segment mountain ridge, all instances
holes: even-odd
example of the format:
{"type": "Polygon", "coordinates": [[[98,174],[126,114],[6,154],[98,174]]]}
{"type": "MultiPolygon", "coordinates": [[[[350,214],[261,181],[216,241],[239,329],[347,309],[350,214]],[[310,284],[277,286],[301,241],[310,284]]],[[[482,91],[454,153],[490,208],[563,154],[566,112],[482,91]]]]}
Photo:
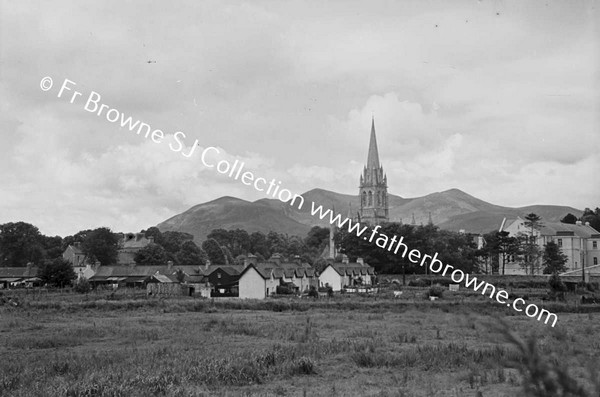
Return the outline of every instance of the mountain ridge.
{"type": "MultiPolygon", "coordinates": [[[[305,202],[300,209],[275,199],[262,198],[255,201],[249,201],[231,196],[223,196],[205,203],[198,204],[158,224],[160,231],[180,231],[192,234],[196,242],[202,242],[211,230],[219,228],[230,229],[240,228],[250,232],[259,231],[265,233],[271,231],[304,237],[310,228],[317,225],[326,226],[328,222],[311,215],[311,202],[326,209],[333,209],[344,217],[348,216],[355,217],[359,209],[359,200],[358,195],[343,194],[320,188],[314,188],[302,194],[305,202]]],[[[487,202],[458,189],[455,188],[418,197],[406,198],[388,193],[389,213],[390,221],[397,222],[412,223],[413,216],[416,224],[427,224],[430,216],[434,224],[445,230],[457,231],[462,230],[473,233],[483,233],[498,229],[503,218],[514,218],[533,212],[539,215],[548,222],[557,222],[569,212],[580,217],[583,211],[568,206],[548,205],[533,205],[522,207],[504,207],[487,202]]]]}

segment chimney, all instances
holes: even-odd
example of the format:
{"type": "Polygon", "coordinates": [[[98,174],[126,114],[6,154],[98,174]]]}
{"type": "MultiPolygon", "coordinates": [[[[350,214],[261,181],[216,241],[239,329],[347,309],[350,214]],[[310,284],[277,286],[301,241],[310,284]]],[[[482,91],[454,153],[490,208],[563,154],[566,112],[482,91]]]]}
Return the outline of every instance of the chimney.
{"type": "Polygon", "coordinates": [[[205,265],[204,269],[207,271],[209,268],[210,264],[210,260],[208,258],[205,263],[205,265]]]}
{"type": "Polygon", "coordinates": [[[274,253],[269,260],[269,261],[274,262],[278,264],[281,264],[281,255],[278,253],[274,253]]]}
{"type": "Polygon", "coordinates": [[[347,264],[349,263],[349,259],[347,255],[343,254],[342,258],[342,262],[343,264],[347,264]]]}
{"type": "Polygon", "coordinates": [[[167,264],[168,271],[171,271],[173,267],[173,261],[168,261],[167,264]]]}
{"type": "Polygon", "coordinates": [[[356,259],[356,262],[362,265],[364,265],[364,261],[362,257],[361,259],[360,257],[356,259]]]}
{"type": "Polygon", "coordinates": [[[252,254],[248,254],[244,261],[244,268],[251,264],[256,266],[258,259],[255,255],[252,254]]]}
{"type": "Polygon", "coordinates": [[[582,225],[582,221],[578,220],[577,222],[576,220],[576,225],[581,226],[582,225]]]}
{"type": "Polygon", "coordinates": [[[588,221],[586,221],[585,224],[586,226],[590,226],[590,222],[588,221]]]}

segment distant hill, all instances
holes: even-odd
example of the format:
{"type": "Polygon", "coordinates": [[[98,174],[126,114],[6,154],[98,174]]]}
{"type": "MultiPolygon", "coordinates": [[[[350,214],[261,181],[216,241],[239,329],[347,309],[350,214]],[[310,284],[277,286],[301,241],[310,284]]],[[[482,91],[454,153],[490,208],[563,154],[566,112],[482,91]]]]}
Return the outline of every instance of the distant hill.
{"type": "Polygon", "coordinates": [[[310,230],[311,225],[300,223],[288,216],[280,209],[275,208],[267,203],[251,202],[232,197],[222,197],[213,201],[195,206],[182,213],[171,218],[159,224],[158,228],[162,231],[180,231],[192,234],[196,243],[201,243],[211,231],[218,228],[231,229],[244,229],[250,233],[257,231],[265,233],[272,231],[294,235],[304,236],[310,230]]]}
{"type": "MultiPolygon", "coordinates": [[[[304,237],[311,227],[317,225],[326,226],[326,222],[310,215],[311,201],[326,208],[334,208],[336,212],[346,216],[350,213],[355,216],[359,208],[358,196],[342,194],[322,189],[313,189],[303,194],[305,202],[301,210],[275,199],[262,199],[251,202],[232,197],[224,197],[205,203],[197,205],[159,224],[158,228],[162,231],[170,230],[187,232],[194,235],[196,242],[202,242],[210,231],[217,228],[232,229],[240,228],[249,232],[260,231],[264,233],[271,231],[304,237]]],[[[427,224],[430,212],[434,223],[443,229],[455,231],[462,230],[474,233],[485,233],[499,228],[504,217],[513,218],[533,212],[541,216],[544,221],[555,222],[569,213],[581,217],[582,211],[571,207],[547,205],[537,205],[519,208],[503,207],[486,202],[457,189],[451,189],[415,198],[405,198],[393,195],[388,196],[391,221],[411,223],[413,215],[417,224],[427,224]]]]}

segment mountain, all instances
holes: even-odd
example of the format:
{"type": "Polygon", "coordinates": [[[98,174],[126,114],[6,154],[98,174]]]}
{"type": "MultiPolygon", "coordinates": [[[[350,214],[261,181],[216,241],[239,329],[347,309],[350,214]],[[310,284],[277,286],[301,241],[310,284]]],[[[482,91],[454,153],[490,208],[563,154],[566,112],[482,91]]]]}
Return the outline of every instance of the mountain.
{"type": "MultiPolygon", "coordinates": [[[[197,243],[202,242],[211,230],[218,228],[231,229],[241,228],[249,232],[259,231],[265,233],[271,231],[304,237],[311,227],[317,225],[325,226],[329,223],[311,215],[311,203],[328,208],[334,208],[336,213],[355,216],[359,208],[359,200],[357,195],[342,194],[322,189],[313,189],[303,194],[304,203],[301,209],[275,199],[262,199],[251,202],[232,197],[223,197],[194,207],[159,224],[158,228],[162,231],[181,231],[193,234],[197,243]]],[[[529,213],[536,213],[549,222],[555,222],[569,213],[581,217],[582,211],[567,206],[538,205],[516,208],[498,206],[476,198],[458,189],[451,189],[446,191],[433,193],[422,197],[406,198],[390,194],[388,196],[390,220],[398,222],[411,223],[414,215],[416,224],[427,224],[430,214],[432,221],[442,229],[456,231],[463,230],[474,233],[484,233],[498,229],[504,217],[509,218],[522,217],[529,213]]]]}
{"type": "Polygon", "coordinates": [[[197,205],[180,214],[173,217],[159,224],[158,228],[162,231],[180,231],[192,234],[196,243],[201,243],[211,231],[218,228],[231,229],[244,229],[250,233],[257,231],[265,233],[272,231],[294,235],[305,236],[312,226],[300,223],[291,218],[281,211],[266,203],[256,202],[251,202],[232,197],[222,197],[210,202],[197,205]]]}

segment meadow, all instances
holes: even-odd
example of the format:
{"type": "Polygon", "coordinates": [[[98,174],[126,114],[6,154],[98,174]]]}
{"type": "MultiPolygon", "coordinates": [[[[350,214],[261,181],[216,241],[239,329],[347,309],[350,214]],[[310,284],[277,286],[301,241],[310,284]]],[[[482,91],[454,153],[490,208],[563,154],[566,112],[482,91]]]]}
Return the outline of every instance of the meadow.
{"type": "Polygon", "coordinates": [[[469,293],[445,293],[443,299],[431,303],[421,298],[426,288],[406,287],[402,299],[394,299],[392,293],[364,296],[337,296],[327,299],[276,298],[263,301],[219,300],[192,298],[147,299],[143,292],[121,291],[117,293],[97,292],[88,294],[15,291],[3,291],[0,307],[0,396],[413,396],[501,396],[538,395],[554,390],[556,395],[597,395],[600,390],[595,357],[600,356],[600,342],[595,337],[600,329],[597,304],[582,306],[569,303],[547,303],[545,307],[559,314],[559,323],[553,328],[469,293]]]}

